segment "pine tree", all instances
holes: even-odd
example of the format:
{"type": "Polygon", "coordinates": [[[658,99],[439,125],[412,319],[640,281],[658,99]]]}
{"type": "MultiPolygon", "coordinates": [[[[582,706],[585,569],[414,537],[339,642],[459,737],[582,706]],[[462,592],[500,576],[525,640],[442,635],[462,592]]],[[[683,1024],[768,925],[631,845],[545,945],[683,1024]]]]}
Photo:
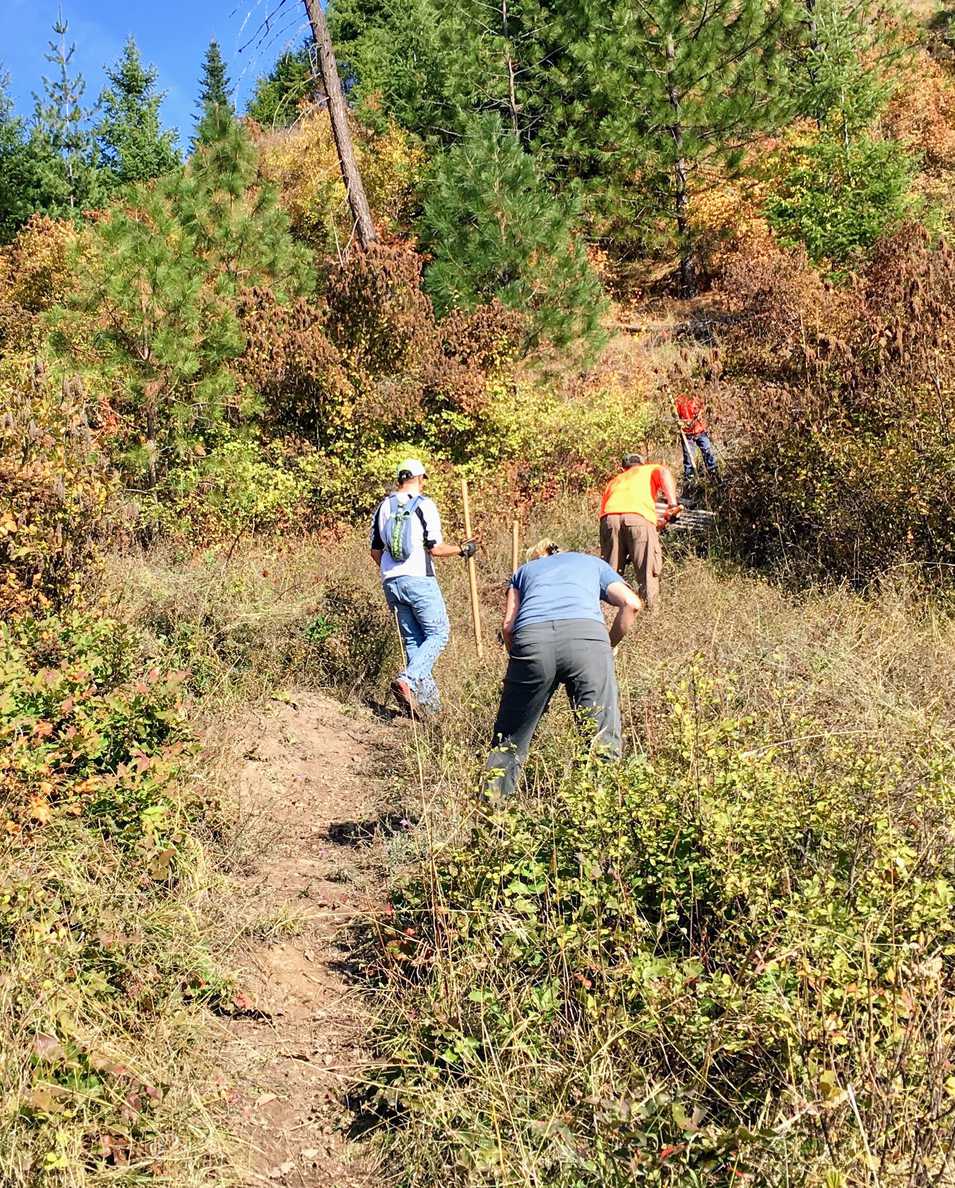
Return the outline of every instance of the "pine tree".
{"type": "Polygon", "coordinates": [[[319,96],[322,92],[321,81],[317,78],[313,63],[310,43],[296,50],[283,53],[269,73],[257,80],[253,96],[247,107],[247,114],[265,128],[287,127],[296,120],[302,102],[319,96]]]}
{"type": "Polygon", "coordinates": [[[421,245],[434,256],[425,276],[425,285],[440,315],[454,308],[471,308],[495,298],[530,315],[536,335],[560,346],[576,339],[597,339],[604,300],[600,284],[590,267],[583,244],[571,234],[577,209],[554,198],[546,189],[531,156],[522,149],[512,130],[504,127],[497,115],[474,116],[463,140],[438,159],[424,205],[421,245]]]}
{"type": "Polygon", "coordinates": [[[0,243],[9,242],[34,209],[35,196],[33,192],[35,177],[29,161],[24,122],[15,115],[8,91],[9,76],[0,72],[0,243]]]}
{"type": "Polygon", "coordinates": [[[766,207],[767,218],[785,244],[804,243],[811,259],[838,266],[872,245],[878,238],[894,229],[905,217],[919,212],[912,191],[916,163],[899,143],[860,134],[846,144],[842,138],[825,134],[801,153],[795,166],[782,178],[777,193],[769,198],[766,207]]]}
{"type": "Polygon", "coordinates": [[[94,130],[101,164],[119,185],[157,177],[177,167],[181,163],[176,147],[177,131],[161,129],[159,110],[164,95],[156,90],[157,72],[155,67],[144,67],[134,38],[129,36],[118,64],[106,71],[108,85],[101,94],[99,104],[103,113],[94,130]]]}
{"type": "Polygon", "coordinates": [[[291,239],[288,218],[274,189],[260,178],[258,154],[247,133],[230,109],[212,105],[197,132],[197,147],[188,172],[177,189],[178,214],[208,267],[217,271],[217,290],[233,297],[241,290],[267,282],[276,299],[283,301],[308,285],[307,251],[291,239]]]}
{"type": "Polygon", "coordinates": [[[548,24],[548,3],[531,0],[337,0],[329,9],[330,27],[351,92],[364,117],[372,123],[383,114],[425,138],[448,145],[460,136],[474,113],[497,112],[513,128],[513,111],[535,94],[538,66],[548,59],[536,43],[538,30],[548,24]]]}
{"type": "Polygon", "coordinates": [[[790,168],[781,176],[766,206],[769,220],[785,243],[804,243],[812,259],[838,265],[862,251],[904,219],[919,211],[912,189],[917,163],[903,145],[879,136],[877,121],[896,87],[898,66],[911,49],[885,22],[883,9],[875,9],[866,0],[813,0],[808,10],[808,34],[794,59],[795,109],[815,122],[815,135],[798,137],[790,168]]]}
{"type": "Polygon", "coordinates": [[[692,198],[706,176],[735,171],[754,136],[781,127],[793,109],[787,77],[788,53],[804,31],[804,8],[795,0],[552,0],[333,0],[329,18],[358,104],[374,99],[381,112],[442,148],[457,141],[473,113],[494,111],[532,154],[548,183],[557,188],[571,179],[581,182],[583,210],[591,232],[620,244],[648,239],[664,226],[666,243],[678,246],[682,291],[693,289],[692,198]]]}
{"type": "Polygon", "coordinates": [[[212,106],[200,127],[200,145],[186,168],[169,173],[153,185],[134,184],[124,202],[94,226],[92,250],[69,308],[60,312],[53,343],[66,355],[88,336],[91,322],[98,327],[97,342],[105,367],[121,378],[117,388],[129,424],[135,428],[126,442],[128,466],[153,487],[177,460],[220,436],[230,415],[241,411],[242,399],[229,364],[245,346],[235,305],[241,291],[261,285],[282,299],[307,292],[314,283],[305,249],[293,242],[276,194],[260,177],[255,150],[244,130],[224,106],[212,106]]]}
{"type": "Polygon", "coordinates": [[[807,34],[797,53],[793,71],[796,108],[799,113],[813,119],[821,129],[826,126],[847,141],[868,127],[887,103],[896,87],[890,68],[908,52],[908,47],[886,24],[883,10],[873,11],[869,0],[810,0],[807,34]]]}
{"type": "Polygon", "coordinates": [[[741,164],[747,145],[759,134],[778,125],[790,109],[783,51],[798,27],[800,11],[788,0],[647,0],[637,8],[627,0],[578,0],[565,6],[572,25],[567,34],[579,33],[581,27],[597,29],[602,21],[613,35],[599,39],[569,38],[569,57],[576,63],[577,90],[602,113],[594,139],[603,160],[612,168],[641,165],[644,179],[657,179],[656,208],[671,222],[679,257],[679,286],[682,296],[694,292],[695,255],[689,214],[694,182],[706,168],[732,172],[741,164]]]}
{"type": "MultiPolygon", "coordinates": [[[[199,95],[196,110],[197,125],[201,124],[211,108],[222,107],[233,113],[234,108],[230,95],[231,83],[217,42],[214,37],[210,42],[202,63],[199,85],[199,95]]],[[[197,140],[194,136],[192,147],[195,148],[197,140]]]]}
{"type": "Polygon", "coordinates": [[[82,74],[71,72],[76,44],[67,45],[68,22],[61,18],[52,26],[56,39],[51,41],[45,59],[56,68],[52,78],[43,77],[44,97],[35,95],[34,121],[29,146],[37,175],[39,208],[58,217],[78,217],[84,210],[98,205],[105,197],[105,180],[95,161],[95,147],[89,121],[93,111],[84,107],[85,81],[82,74]]]}

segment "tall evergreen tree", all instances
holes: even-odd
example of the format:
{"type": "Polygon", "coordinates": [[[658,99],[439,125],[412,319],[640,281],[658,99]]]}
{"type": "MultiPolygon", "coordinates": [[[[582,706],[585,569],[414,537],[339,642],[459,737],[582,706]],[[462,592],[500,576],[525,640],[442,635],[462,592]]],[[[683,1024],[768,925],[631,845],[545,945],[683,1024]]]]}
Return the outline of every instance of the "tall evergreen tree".
{"type": "Polygon", "coordinates": [[[694,292],[694,246],[691,233],[690,207],[694,181],[707,168],[735,171],[755,136],[778,125],[790,109],[784,50],[799,26],[800,10],[789,0],[646,0],[639,7],[626,0],[575,0],[565,6],[574,34],[582,25],[595,30],[603,20],[612,37],[568,40],[570,59],[576,64],[577,90],[602,113],[595,140],[609,171],[622,160],[642,165],[643,179],[655,179],[657,208],[672,224],[679,257],[679,288],[684,296],[694,292]]]}
{"type": "MultiPolygon", "coordinates": [[[[234,109],[230,93],[231,83],[217,41],[213,37],[208,45],[201,68],[198,99],[196,109],[196,122],[198,127],[212,108],[221,107],[232,113],[234,109]]],[[[198,135],[193,138],[192,145],[194,150],[198,141],[198,135]]]]}
{"type": "Polygon", "coordinates": [[[571,234],[577,211],[574,205],[557,200],[548,192],[530,155],[496,114],[473,117],[463,139],[439,158],[425,198],[421,242],[434,258],[425,275],[425,285],[440,315],[455,307],[470,308],[497,298],[505,304],[529,313],[537,337],[562,345],[579,338],[597,338],[604,301],[601,287],[587,260],[583,244],[571,234]]]}
{"type": "Polygon", "coordinates": [[[343,74],[359,107],[368,106],[362,114],[373,121],[378,111],[425,138],[448,143],[460,137],[474,113],[506,110],[509,90],[506,60],[521,61],[515,82],[524,100],[534,91],[534,48],[526,45],[529,28],[547,24],[551,0],[509,0],[486,3],[482,0],[338,0],[329,7],[330,29],[339,54],[343,74]],[[534,12],[525,17],[524,10],[534,6],[534,12]]]}
{"type": "Polygon", "coordinates": [[[584,206],[592,231],[620,240],[641,238],[633,223],[669,226],[668,241],[679,245],[681,289],[691,291],[694,267],[690,204],[701,175],[712,169],[734,170],[753,136],[778,126],[792,108],[784,77],[788,50],[801,33],[804,9],[790,0],[545,0],[332,0],[331,21],[358,102],[374,97],[385,113],[435,143],[450,144],[459,139],[472,113],[496,111],[554,185],[576,178],[583,184],[584,206]]]}
{"type": "Polygon", "coordinates": [[[33,190],[35,179],[29,160],[24,122],[16,116],[8,92],[10,76],[0,71],[0,243],[9,241],[33,210],[35,201],[33,190]]]}
{"type": "Polygon", "coordinates": [[[55,68],[52,77],[43,77],[44,96],[35,95],[35,109],[29,148],[36,171],[40,193],[38,205],[48,213],[61,217],[78,217],[83,211],[100,203],[105,195],[104,179],[95,159],[95,147],[89,119],[94,112],[83,105],[85,81],[81,73],[73,72],[72,63],[76,44],[67,45],[68,23],[60,17],[52,28],[56,39],[50,41],[46,59],[55,68]]]}
{"type": "Polygon", "coordinates": [[[176,147],[177,131],[161,129],[159,110],[164,94],[156,90],[157,70],[143,65],[135,40],[130,35],[118,62],[106,71],[108,83],[98,101],[103,114],[94,129],[101,165],[119,185],[160,176],[181,163],[176,147]]]}
{"type": "Polygon", "coordinates": [[[87,340],[91,321],[98,327],[97,344],[106,367],[122,378],[117,397],[132,429],[126,444],[129,469],[152,486],[159,482],[169,467],[200,444],[214,441],[242,399],[229,365],[245,345],[236,309],[242,289],[265,286],[281,300],[308,291],[314,283],[305,249],[293,241],[276,194],[262,179],[255,150],[244,130],[224,106],[213,106],[200,126],[199,146],[185,169],[166,174],[154,185],[133,185],[125,201],[94,226],[94,247],[68,308],[59,312],[53,344],[69,355],[77,339],[87,340]]]}
{"type": "Polygon", "coordinates": [[[270,72],[257,80],[253,96],[247,107],[247,114],[261,125],[268,128],[288,127],[297,117],[302,102],[322,94],[321,80],[317,78],[312,58],[311,44],[307,44],[294,51],[287,51],[281,55],[270,72]]]}

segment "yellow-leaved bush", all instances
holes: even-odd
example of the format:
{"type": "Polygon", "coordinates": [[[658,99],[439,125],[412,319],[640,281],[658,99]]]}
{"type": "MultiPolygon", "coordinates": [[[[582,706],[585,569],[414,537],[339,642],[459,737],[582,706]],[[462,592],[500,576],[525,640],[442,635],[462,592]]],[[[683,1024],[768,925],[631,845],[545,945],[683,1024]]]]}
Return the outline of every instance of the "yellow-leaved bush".
{"type": "MultiPolygon", "coordinates": [[[[323,110],[311,110],[288,130],[257,133],[264,176],[278,185],[295,235],[321,251],[344,251],[352,237],[352,224],[327,113],[323,110]]],[[[392,123],[380,134],[358,125],[353,128],[357,159],[371,207],[380,231],[391,234],[407,229],[416,201],[416,185],[425,161],[423,148],[411,135],[392,123]]]]}

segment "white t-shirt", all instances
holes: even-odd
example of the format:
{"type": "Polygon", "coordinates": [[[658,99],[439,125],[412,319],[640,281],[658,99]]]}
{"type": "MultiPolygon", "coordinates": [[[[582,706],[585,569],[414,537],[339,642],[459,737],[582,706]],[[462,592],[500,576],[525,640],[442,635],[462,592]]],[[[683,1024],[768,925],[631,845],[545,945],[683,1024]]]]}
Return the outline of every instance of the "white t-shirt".
{"type": "MultiPolygon", "coordinates": [[[[382,581],[402,576],[417,577],[434,576],[434,565],[428,548],[443,543],[440,515],[434,502],[427,496],[419,497],[415,511],[411,519],[411,553],[405,561],[395,561],[385,544],[385,533],[387,522],[391,514],[391,496],[387,496],[380,504],[373,518],[370,538],[371,548],[382,550],[380,569],[382,581]]],[[[408,503],[413,497],[409,492],[395,494],[400,506],[408,503]]]]}

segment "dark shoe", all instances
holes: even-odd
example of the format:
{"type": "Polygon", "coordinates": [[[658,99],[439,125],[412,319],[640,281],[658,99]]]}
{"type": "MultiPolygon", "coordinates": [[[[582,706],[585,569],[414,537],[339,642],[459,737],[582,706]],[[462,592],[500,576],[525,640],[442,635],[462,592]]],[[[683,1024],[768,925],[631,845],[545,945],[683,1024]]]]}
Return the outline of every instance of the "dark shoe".
{"type": "Polygon", "coordinates": [[[416,697],[408,682],[401,678],[396,678],[391,682],[390,689],[407,717],[421,716],[416,697]]]}

